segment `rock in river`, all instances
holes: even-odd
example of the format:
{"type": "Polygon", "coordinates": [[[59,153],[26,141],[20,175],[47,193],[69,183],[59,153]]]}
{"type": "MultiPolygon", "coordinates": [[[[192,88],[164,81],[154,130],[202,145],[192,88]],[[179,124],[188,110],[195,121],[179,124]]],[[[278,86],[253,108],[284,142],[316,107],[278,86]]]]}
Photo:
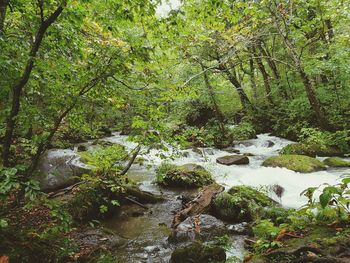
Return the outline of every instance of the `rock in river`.
{"type": "Polygon", "coordinates": [[[56,190],[68,186],[72,184],[77,180],[77,176],[90,172],[90,168],[78,161],[79,158],[74,151],[70,150],[48,150],[41,158],[38,167],[38,174],[35,179],[39,181],[41,189],[46,192],[56,190]]]}
{"type": "Polygon", "coordinates": [[[228,232],[228,230],[222,221],[210,215],[204,214],[200,214],[202,215],[188,217],[188,218],[177,226],[173,234],[170,238],[171,241],[177,242],[181,242],[197,240],[207,241],[223,235],[228,232]]]}
{"type": "Polygon", "coordinates": [[[284,167],[290,170],[292,170],[296,172],[307,173],[318,171],[326,169],[325,165],[320,161],[314,158],[308,156],[302,155],[282,155],[278,156],[270,157],[263,162],[262,166],[269,167],[284,167]]]}
{"type": "Polygon", "coordinates": [[[157,183],[163,186],[168,187],[175,187],[194,188],[199,187],[213,183],[213,179],[211,174],[201,166],[196,164],[191,164],[191,163],[180,166],[178,166],[168,163],[162,163],[157,170],[157,183]]]}
{"type": "Polygon", "coordinates": [[[228,155],[226,156],[220,157],[216,159],[216,162],[220,164],[227,165],[238,165],[249,164],[249,159],[247,156],[237,155],[228,155]]]}
{"type": "Polygon", "coordinates": [[[199,242],[194,242],[187,246],[177,248],[171,255],[171,263],[191,263],[195,262],[198,263],[202,263],[217,262],[217,263],[226,261],[226,255],[225,251],[222,247],[211,245],[205,245],[199,242]]]}

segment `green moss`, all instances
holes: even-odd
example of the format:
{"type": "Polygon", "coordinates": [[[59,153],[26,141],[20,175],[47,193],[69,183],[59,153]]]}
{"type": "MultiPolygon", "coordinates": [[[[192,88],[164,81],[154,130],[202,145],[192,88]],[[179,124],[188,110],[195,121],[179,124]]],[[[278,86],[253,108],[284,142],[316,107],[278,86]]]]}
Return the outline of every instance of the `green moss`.
{"type": "Polygon", "coordinates": [[[224,249],[218,246],[213,246],[205,245],[199,242],[194,242],[188,246],[176,248],[171,257],[171,262],[182,263],[189,263],[193,262],[202,263],[217,262],[217,263],[226,261],[226,254],[224,249]]]}
{"type": "Polygon", "coordinates": [[[343,156],[343,155],[342,151],[335,147],[331,146],[324,146],[317,144],[309,144],[297,143],[295,144],[290,144],[284,147],[280,152],[280,154],[287,155],[306,155],[311,157],[322,156],[343,156]]]}
{"type": "Polygon", "coordinates": [[[220,193],[215,199],[213,203],[213,207],[215,215],[220,218],[227,221],[236,222],[251,221],[259,217],[264,207],[271,206],[275,205],[275,202],[263,193],[262,193],[251,187],[247,186],[234,186],[227,192],[220,193]]]}
{"type": "Polygon", "coordinates": [[[156,177],[157,183],[163,186],[174,187],[183,187],[194,188],[199,187],[213,183],[214,181],[210,173],[200,166],[195,164],[188,164],[181,166],[177,166],[172,164],[166,163],[162,163],[157,170],[157,174],[156,177]]]}
{"type": "Polygon", "coordinates": [[[290,170],[292,170],[298,172],[307,173],[326,169],[325,165],[320,161],[314,158],[308,156],[300,155],[281,155],[279,156],[271,157],[265,160],[262,165],[268,167],[284,167],[290,170]]]}
{"type": "Polygon", "coordinates": [[[332,167],[350,167],[350,163],[349,161],[345,161],[340,158],[336,157],[330,157],[326,159],[322,162],[326,165],[332,167]]]}

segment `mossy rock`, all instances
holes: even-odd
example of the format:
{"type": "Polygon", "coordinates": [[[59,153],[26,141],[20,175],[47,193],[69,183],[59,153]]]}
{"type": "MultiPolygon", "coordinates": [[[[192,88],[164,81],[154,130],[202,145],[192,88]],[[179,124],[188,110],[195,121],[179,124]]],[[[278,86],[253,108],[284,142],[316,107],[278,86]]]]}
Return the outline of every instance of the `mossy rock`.
{"type": "Polygon", "coordinates": [[[220,193],[215,199],[213,203],[213,209],[215,216],[221,219],[231,222],[248,222],[252,221],[258,217],[262,211],[264,207],[275,206],[276,202],[263,193],[251,187],[247,186],[234,186],[227,192],[220,193]]]}
{"type": "Polygon", "coordinates": [[[217,263],[226,261],[226,254],[224,248],[218,246],[210,245],[205,245],[199,242],[194,242],[187,246],[176,248],[174,252],[172,253],[170,262],[175,263],[192,263],[194,262],[199,263],[203,263],[216,262],[217,263]]]}
{"type": "Polygon", "coordinates": [[[330,157],[326,159],[322,162],[326,165],[332,167],[350,167],[350,162],[348,161],[346,161],[338,157],[330,157]]]}
{"type": "Polygon", "coordinates": [[[295,144],[290,144],[284,147],[280,152],[280,154],[287,155],[306,155],[311,157],[322,156],[343,156],[344,154],[341,150],[335,147],[329,146],[325,146],[314,144],[307,144],[297,143],[295,144]]]}
{"type": "Polygon", "coordinates": [[[314,158],[308,156],[302,155],[281,155],[279,156],[271,157],[267,159],[263,162],[262,166],[269,167],[283,167],[296,172],[307,173],[318,171],[327,169],[326,168],[326,166],[320,161],[314,158]]]}
{"type": "Polygon", "coordinates": [[[176,187],[195,188],[210,184],[214,182],[211,174],[201,166],[196,164],[186,164],[181,166],[177,166],[172,164],[166,163],[162,163],[160,167],[157,170],[157,183],[163,186],[168,187],[176,187]]]}

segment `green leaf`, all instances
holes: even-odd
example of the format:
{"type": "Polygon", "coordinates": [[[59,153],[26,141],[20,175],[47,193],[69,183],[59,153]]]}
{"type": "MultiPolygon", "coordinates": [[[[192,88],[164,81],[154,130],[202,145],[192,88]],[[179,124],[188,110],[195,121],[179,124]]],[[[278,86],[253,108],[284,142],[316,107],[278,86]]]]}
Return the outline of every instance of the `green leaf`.
{"type": "Polygon", "coordinates": [[[325,208],[328,205],[330,200],[331,200],[332,196],[329,192],[325,192],[321,194],[319,198],[321,206],[323,207],[321,208],[325,208]]]}

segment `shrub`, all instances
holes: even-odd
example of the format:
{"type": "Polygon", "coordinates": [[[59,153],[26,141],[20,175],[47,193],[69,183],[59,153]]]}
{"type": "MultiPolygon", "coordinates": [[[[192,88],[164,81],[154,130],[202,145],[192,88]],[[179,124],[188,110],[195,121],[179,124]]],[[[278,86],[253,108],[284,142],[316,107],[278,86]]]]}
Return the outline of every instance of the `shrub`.
{"type": "Polygon", "coordinates": [[[229,129],[229,135],[232,140],[246,140],[254,138],[256,138],[256,131],[251,123],[247,122],[241,122],[238,126],[229,129]]]}

